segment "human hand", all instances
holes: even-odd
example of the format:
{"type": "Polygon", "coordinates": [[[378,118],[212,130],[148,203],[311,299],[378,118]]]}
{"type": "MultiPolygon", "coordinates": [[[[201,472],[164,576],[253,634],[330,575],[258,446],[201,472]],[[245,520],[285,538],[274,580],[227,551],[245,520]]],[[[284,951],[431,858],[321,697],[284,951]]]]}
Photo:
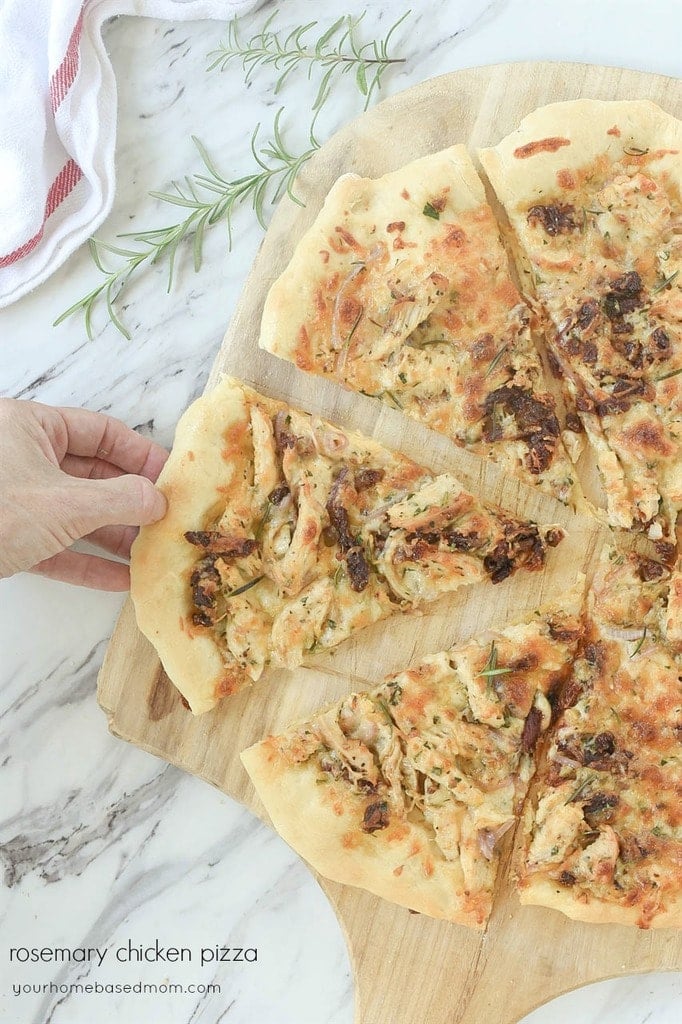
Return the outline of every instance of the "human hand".
{"type": "Polygon", "coordinates": [[[115,555],[127,558],[138,527],[161,519],[166,511],[166,499],[153,485],[169,453],[110,416],[76,408],[57,408],[30,401],[0,399],[0,578],[27,570],[77,585],[118,592],[129,588],[129,568],[122,562],[70,550],[70,546],[81,537],[115,555]]]}

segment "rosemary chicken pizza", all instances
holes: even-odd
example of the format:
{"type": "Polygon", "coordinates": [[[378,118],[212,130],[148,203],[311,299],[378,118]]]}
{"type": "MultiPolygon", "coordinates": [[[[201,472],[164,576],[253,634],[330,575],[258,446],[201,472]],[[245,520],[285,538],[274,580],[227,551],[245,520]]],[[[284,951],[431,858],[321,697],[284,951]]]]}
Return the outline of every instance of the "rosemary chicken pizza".
{"type": "Polygon", "coordinates": [[[260,346],[308,371],[336,379],[354,390],[381,399],[479,455],[494,460],[506,470],[567,503],[574,487],[574,472],[562,444],[554,402],[543,383],[542,368],[529,334],[530,312],[513,284],[497,224],[465,146],[457,146],[415,161],[376,180],[345,174],[332,188],[314,224],[298,244],[290,264],[270,290],[263,312],[260,346]]]}
{"type": "MultiPolygon", "coordinates": [[[[611,549],[598,568],[585,607],[579,585],[524,621],[434,654],[368,692],[356,693],[243,751],[242,760],[277,830],[321,874],[431,916],[483,928],[490,914],[501,845],[520,819],[514,874],[522,902],[555,908],[575,919],[653,927],[682,926],[682,572],[675,529],[682,502],[682,133],[680,123],[649,102],[609,103],[582,100],[540,108],[495,148],[481,151],[481,162],[509,217],[510,241],[525,300],[513,282],[495,216],[464,146],[455,146],[372,180],[348,174],[339,180],[264,303],[260,345],[298,367],[383,401],[564,503],[581,497],[582,455],[599,470],[608,525],[645,534],[657,558],[611,549]],[[546,361],[556,379],[548,386],[530,331],[537,326],[545,337],[546,361]]],[[[436,473],[370,439],[258,393],[236,379],[225,378],[181,417],[174,447],[158,482],[169,502],[166,518],[141,530],[131,553],[131,591],[138,622],[191,711],[202,714],[273,667],[297,668],[310,654],[331,649],[365,627],[476,582],[499,583],[520,569],[539,571],[564,532],[485,503],[449,473],[436,473]]]]}
{"type": "Polygon", "coordinates": [[[553,367],[562,384],[569,412],[567,437],[576,456],[586,439],[599,468],[610,525],[645,531],[658,546],[659,556],[671,563],[675,557],[675,523],[682,501],[682,124],[649,101],[607,102],[580,100],[543,107],[528,116],[518,129],[493,148],[481,151],[480,159],[510,219],[522,274],[529,290],[535,296],[553,367]]]}
{"type": "Polygon", "coordinates": [[[551,702],[567,677],[581,633],[577,591],[566,596],[562,608],[537,612],[532,621],[509,627],[487,638],[451,648],[389,678],[372,692],[355,693],[281,735],[270,736],[241,754],[245,766],[278,832],[316,869],[327,878],[361,887],[418,912],[482,929],[490,913],[501,839],[514,828],[533,768],[534,747],[551,720],[551,702]]]}
{"type": "Polygon", "coordinates": [[[168,501],[168,514],[161,522],[142,529],[132,549],[131,592],[140,629],[153,643],[168,674],[196,714],[210,709],[220,698],[259,678],[267,664],[295,667],[311,652],[331,648],[364,626],[482,579],[498,583],[520,568],[540,570],[548,547],[559,543],[564,533],[556,526],[543,527],[482,503],[449,474],[438,475],[356,433],[347,432],[262,395],[227,377],[186,411],[178,426],[174,448],[158,482],[168,501]]]}
{"type": "Polygon", "coordinates": [[[612,551],[602,566],[590,598],[591,608],[584,643],[557,705],[559,713],[538,771],[537,786],[527,806],[518,885],[522,902],[553,907],[575,919],[653,927],[682,926],[682,581],[679,568],[671,573],[660,563],[612,551]]]}

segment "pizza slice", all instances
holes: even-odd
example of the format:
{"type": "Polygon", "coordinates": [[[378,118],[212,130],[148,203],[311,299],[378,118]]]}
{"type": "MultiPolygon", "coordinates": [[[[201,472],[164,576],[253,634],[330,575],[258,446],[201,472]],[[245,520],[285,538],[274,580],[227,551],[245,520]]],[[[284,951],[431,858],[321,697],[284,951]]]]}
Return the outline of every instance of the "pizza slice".
{"type": "Polygon", "coordinates": [[[168,501],[168,513],[161,522],[142,529],[131,551],[131,592],[139,626],[156,648],[167,673],[196,714],[211,708],[220,698],[259,678],[266,665],[297,667],[310,652],[330,649],[364,626],[482,579],[498,583],[521,567],[534,572],[543,566],[548,546],[559,544],[564,532],[556,526],[543,527],[479,502],[451,474],[438,475],[356,433],[346,431],[257,393],[234,379],[226,378],[188,409],[178,425],[174,448],[158,482],[168,501]]]}
{"type": "Polygon", "coordinates": [[[537,784],[525,810],[525,830],[517,882],[522,903],[554,907],[573,919],[654,927],[682,927],[682,576],[679,566],[672,574],[660,563],[612,551],[601,567],[591,598],[592,609],[582,650],[558,703],[560,714],[537,772],[537,784]]]}
{"type": "Polygon", "coordinates": [[[464,145],[419,159],[375,180],[345,174],[332,188],[314,224],[298,244],[290,264],[270,290],[263,312],[260,346],[305,370],[338,380],[350,388],[383,401],[532,484],[566,503],[570,499],[575,476],[562,444],[554,403],[543,382],[543,372],[529,333],[530,312],[512,282],[498,228],[473,165],[464,145]]]}
{"type": "Polygon", "coordinates": [[[645,531],[658,546],[658,555],[670,564],[675,560],[675,522],[682,501],[682,124],[649,101],[611,102],[580,100],[539,108],[497,146],[480,152],[481,162],[510,219],[523,276],[545,322],[547,348],[572,412],[566,437],[577,456],[586,439],[599,470],[610,525],[645,531]]]}
{"type": "Polygon", "coordinates": [[[565,599],[562,609],[540,611],[529,621],[429,657],[406,671],[393,675],[372,692],[353,694],[279,736],[271,736],[242,753],[242,760],[274,825],[283,838],[324,877],[361,888],[426,915],[482,929],[490,913],[502,838],[513,829],[533,770],[533,752],[538,739],[551,721],[551,704],[568,672],[581,632],[578,588],[565,599]]]}

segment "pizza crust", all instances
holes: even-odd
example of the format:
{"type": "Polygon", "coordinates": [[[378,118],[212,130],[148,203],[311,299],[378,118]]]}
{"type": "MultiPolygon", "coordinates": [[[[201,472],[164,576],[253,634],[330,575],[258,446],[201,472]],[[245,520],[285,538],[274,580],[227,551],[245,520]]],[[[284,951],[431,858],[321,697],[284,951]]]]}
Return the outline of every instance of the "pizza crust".
{"type": "Polygon", "coordinates": [[[188,703],[194,714],[200,714],[216,706],[219,692],[229,690],[232,678],[213,639],[192,625],[189,577],[197,561],[197,549],[183,540],[184,532],[193,524],[200,524],[221,508],[220,488],[227,486],[245,467],[231,455],[229,461],[224,457],[225,433],[234,425],[249,417],[244,392],[235,381],[224,379],[210,392],[200,398],[184,413],[177,426],[173,449],[156,484],[168,500],[168,512],[160,522],[142,528],[131,549],[131,593],[139,628],[155,647],[165,670],[188,703]]]}
{"type": "MultiPolygon", "coordinates": [[[[536,905],[559,911],[572,920],[597,924],[616,924],[641,927],[642,906],[628,907],[595,899],[576,899],[568,888],[562,888],[546,878],[535,878],[531,876],[524,880],[523,886],[518,888],[519,902],[524,905],[536,905]]],[[[654,929],[682,927],[682,894],[676,898],[668,901],[665,911],[658,913],[646,927],[654,929]]]]}
{"type": "Polygon", "coordinates": [[[614,160],[622,158],[624,149],[637,150],[654,149],[662,154],[649,162],[656,175],[665,172],[678,184],[682,184],[682,123],[650,101],[602,101],[580,99],[547,105],[529,114],[514,132],[504,138],[496,147],[479,150],[478,157],[500,200],[510,211],[517,205],[539,200],[548,193],[556,194],[560,189],[556,174],[565,169],[574,169],[589,163],[601,153],[614,160]],[[521,156],[519,152],[535,145],[541,146],[533,155],[521,156]],[[543,149],[541,143],[556,140],[557,149],[543,149]],[[615,127],[620,134],[610,134],[615,127]]]}
{"type": "Polygon", "coordinates": [[[400,822],[379,834],[366,834],[361,831],[362,815],[366,801],[349,795],[348,789],[333,782],[317,784],[318,770],[311,764],[299,765],[294,771],[271,744],[264,742],[243,751],[241,758],[271,819],[273,826],[286,842],[318,872],[333,881],[363,888],[376,895],[420,913],[481,929],[490,910],[486,900],[470,901],[463,895],[464,879],[459,861],[449,862],[440,854],[426,828],[418,822],[400,822]]]}

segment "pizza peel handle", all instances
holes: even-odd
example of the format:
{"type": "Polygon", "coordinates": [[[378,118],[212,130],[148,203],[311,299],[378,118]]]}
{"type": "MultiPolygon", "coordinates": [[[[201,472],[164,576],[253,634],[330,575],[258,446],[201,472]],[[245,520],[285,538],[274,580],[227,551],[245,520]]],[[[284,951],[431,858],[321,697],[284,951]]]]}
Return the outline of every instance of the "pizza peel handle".
{"type": "MultiPolygon", "coordinates": [[[[607,100],[646,97],[680,117],[682,97],[676,80],[625,70],[578,64],[528,63],[463,70],[422,84],[377,105],[328,141],[304,169],[296,191],[307,204],[303,209],[285,199],[277,209],[213,368],[210,384],[224,371],[240,377],[260,390],[369,434],[423,462],[427,450],[433,470],[454,469],[463,482],[517,512],[548,521],[548,499],[526,495],[439,437],[362,397],[350,395],[327,380],[312,380],[256,346],[266,289],[287,263],[297,239],[314,218],[335,178],[347,171],[376,176],[427,153],[464,141],[472,149],[495,144],[538,105],[584,97],[607,100]]],[[[495,908],[485,934],[416,915],[364,892],[321,880],[346,935],[356,977],[356,1024],[515,1024],[529,1011],[561,993],[590,982],[622,974],[682,968],[682,936],[669,930],[646,932],[620,926],[575,924],[555,911],[520,906],[510,890],[504,863],[495,908]]],[[[491,623],[501,624],[562,590],[558,557],[543,577],[523,573],[497,588],[473,588],[438,603],[437,609],[406,624],[398,618],[365,630],[309,671],[271,673],[267,680],[196,719],[188,713],[163,672],[155,652],[138,631],[130,601],[123,609],[99,676],[99,698],[113,733],[208,781],[261,815],[238,752],[347,693],[349,688],[369,688],[385,674],[472,635],[491,623]]],[[[588,570],[596,544],[587,526],[576,525],[586,536],[572,569],[588,570]]],[[[573,560],[564,541],[564,563],[573,560]]]]}

